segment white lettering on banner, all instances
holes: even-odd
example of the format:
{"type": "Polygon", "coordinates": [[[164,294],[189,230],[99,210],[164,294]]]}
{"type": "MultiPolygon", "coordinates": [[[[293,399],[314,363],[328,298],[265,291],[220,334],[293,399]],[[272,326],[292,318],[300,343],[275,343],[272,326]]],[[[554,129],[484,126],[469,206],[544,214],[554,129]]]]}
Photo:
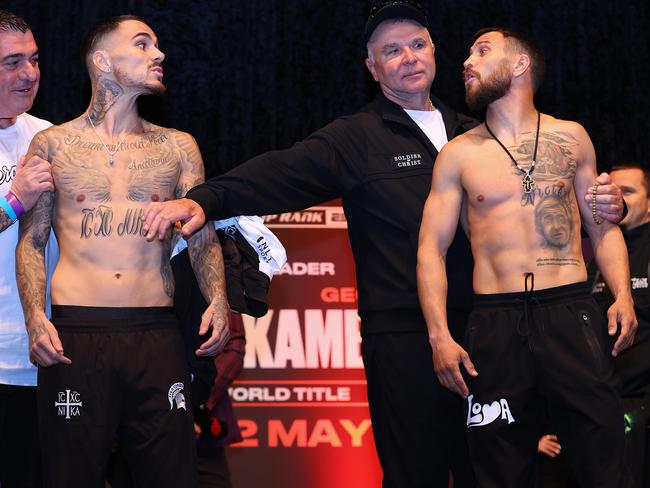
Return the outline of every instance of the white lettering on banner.
{"type": "MultiPolygon", "coordinates": [[[[325,444],[334,447],[363,447],[364,443],[370,441],[369,435],[371,424],[370,419],[363,419],[356,423],[350,419],[318,419],[314,421],[305,419],[294,419],[288,424],[279,419],[269,419],[266,424],[267,431],[266,436],[269,447],[289,448],[293,447],[306,448],[314,448],[325,444]]],[[[260,427],[265,427],[252,420],[241,418],[238,422],[244,440],[230,447],[260,447],[260,442],[260,427]]]]}
{"type": "Polygon", "coordinates": [[[305,351],[303,343],[298,310],[286,309],[288,310],[280,310],[278,317],[278,324],[276,333],[275,356],[275,361],[276,367],[285,368],[290,360],[293,368],[305,368],[305,351]]]}
{"type": "Polygon", "coordinates": [[[258,387],[237,386],[228,388],[229,395],[234,402],[252,402],[256,401],[263,402],[283,402],[289,400],[292,394],[291,389],[286,387],[258,387]]]}
{"type": "Polygon", "coordinates": [[[359,317],[355,309],[312,309],[304,311],[304,338],[298,309],[280,309],[277,314],[277,325],[274,348],[271,347],[269,333],[272,321],[276,311],[271,310],[264,316],[258,319],[242,314],[246,337],[246,352],[244,360],[244,368],[249,369],[259,368],[263,369],[286,368],[290,365],[292,369],[303,368],[362,369],[363,365],[360,350],[359,317]]]}
{"type": "Polygon", "coordinates": [[[324,367],[339,368],[344,368],[344,352],[342,347],[335,347],[339,344],[343,344],[343,328],[339,326],[340,321],[336,314],[330,313],[326,316],[325,322],[323,322],[323,316],[320,310],[305,310],[305,334],[306,368],[318,368],[321,363],[324,367]]]}
{"type": "Polygon", "coordinates": [[[278,219],[278,223],[317,223],[321,224],[325,222],[325,216],[324,212],[320,211],[306,211],[281,214],[278,219]]]}
{"type": "Polygon", "coordinates": [[[295,276],[324,276],[326,275],[335,276],[335,267],[334,263],[330,262],[287,262],[278,274],[279,275],[283,275],[283,274],[295,276]]]}
{"type": "Polygon", "coordinates": [[[335,389],[328,387],[294,387],[293,390],[297,397],[297,401],[324,401],[328,402],[345,401],[350,401],[350,387],[339,387],[335,389]]]}
{"type": "Polygon", "coordinates": [[[289,212],[281,214],[271,214],[264,216],[264,222],[267,227],[272,228],[291,228],[295,229],[299,228],[322,229],[347,229],[347,223],[344,212],[341,206],[316,206],[308,209],[297,212],[289,212]]]}
{"type": "Polygon", "coordinates": [[[342,386],[337,387],[321,386],[294,386],[290,388],[282,386],[271,386],[267,387],[240,385],[228,387],[229,395],[234,402],[282,402],[293,401],[309,403],[310,402],[350,402],[351,398],[351,391],[350,387],[342,386]]]}

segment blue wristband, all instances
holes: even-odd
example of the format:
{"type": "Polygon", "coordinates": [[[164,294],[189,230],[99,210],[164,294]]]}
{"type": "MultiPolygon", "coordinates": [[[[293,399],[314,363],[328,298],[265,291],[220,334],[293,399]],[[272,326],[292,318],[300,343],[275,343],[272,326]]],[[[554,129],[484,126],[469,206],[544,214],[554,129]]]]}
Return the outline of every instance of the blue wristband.
{"type": "Polygon", "coordinates": [[[13,222],[17,221],[17,217],[15,212],[14,210],[6,199],[5,197],[0,197],[0,208],[8,215],[12,222],[13,222]]]}

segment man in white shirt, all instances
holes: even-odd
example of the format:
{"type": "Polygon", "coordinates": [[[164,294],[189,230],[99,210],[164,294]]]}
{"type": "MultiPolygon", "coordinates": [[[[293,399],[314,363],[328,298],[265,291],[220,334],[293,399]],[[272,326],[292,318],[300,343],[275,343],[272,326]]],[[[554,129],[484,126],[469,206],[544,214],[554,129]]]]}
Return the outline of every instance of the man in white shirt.
{"type": "MultiPolygon", "coordinates": [[[[34,134],[50,126],[49,122],[24,113],[31,108],[39,86],[38,50],[32,32],[24,20],[12,13],[0,9],[0,440],[0,485],[10,487],[40,487],[40,462],[36,410],[36,391],[37,369],[29,361],[27,335],[16,283],[14,250],[18,239],[18,226],[15,222],[33,206],[41,193],[54,189],[48,163],[38,158],[23,159],[34,134]]],[[[52,269],[58,254],[56,243],[52,237],[48,251],[48,270],[52,269]]]]}

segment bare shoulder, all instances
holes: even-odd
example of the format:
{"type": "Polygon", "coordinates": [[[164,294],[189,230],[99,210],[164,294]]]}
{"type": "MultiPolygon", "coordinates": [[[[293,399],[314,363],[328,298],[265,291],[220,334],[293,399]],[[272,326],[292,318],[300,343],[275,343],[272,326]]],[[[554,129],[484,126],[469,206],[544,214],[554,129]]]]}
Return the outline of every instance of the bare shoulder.
{"type": "Polygon", "coordinates": [[[196,142],[192,136],[188,133],[172,128],[165,127],[154,124],[143,119],[143,134],[145,138],[163,138],[169,141],[173,144],[196,144],[196,142]]]}
{"type": "Polygon", "coordinates": [[[36,133],[31,140],[28,152],[29,155],[34,155],[49,161],[49,157],[54,141],[56,141],[61,132],[58,126],[51,126],[36,133]]]}
{"type": "Polygon", "coordinates": [[[575,121],[560,119],[547,114],[542,114],[541,124],[543,131],[567,135],[579,141],[589,137],[584,127],[579,123],[575,121]]]}
{"type": "Polygon", "coordinates": [[[46,140],[52,142],[59,140],[68,136],[71,132],[80,130],[84,128],[86,123],[81,116],[77,118],[61,124],[51,126],[38,133],[46,140]]]}
{"type": "Polygon", "coordinates": [[[53,125],[39,132],[34,136],[33,141],[37,140],[37,139],[41,142],[46,142],[53,141],[63,136],[66,131],[66,124],[62,124],[60,125],[53,125]]]}
{"type": "Polygon", "coordinates": [[[479,150],[482,144],[485,140],[485,129],[483,124],[474,128],[467,132],[455,137],[445,145],[436,160],[436,165],[440,159],[445,164],[453,164],[457,166],[470,159],[472,155],[475,151],[479,150]]]}

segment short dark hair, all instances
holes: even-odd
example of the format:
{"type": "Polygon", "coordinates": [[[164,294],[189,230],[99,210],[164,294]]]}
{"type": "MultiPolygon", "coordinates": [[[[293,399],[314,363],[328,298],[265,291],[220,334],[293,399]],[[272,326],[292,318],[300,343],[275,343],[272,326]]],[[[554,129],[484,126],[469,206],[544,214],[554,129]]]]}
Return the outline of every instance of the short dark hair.
{"type": "Polygon", "coordinates": [[[117,30],[121,23],[130,20],[138,21],[148,25],[143,19],[135,15],[120,15],[101,20],[94,24],[87,33],[82,44],[81,53],[81,57],[83,62],[88,66],[88,58],[95,50],[98,43],[107,35],[117,30]]]}
{"type": "Polygon", "coordinates": [[[544,54],[536,41],[522,33],[499,27],[487,27],[476,32],[473,39],[473,43],[480,37],[485,34],[491,32],[500,32],[506,40],[506,49],[513,51],[518,50],[522,51],[530,57],[531,61],[531,77],[533,84],[533,92],[536,92],[542,82],[545,72],[546,66],[544,54]]]}
{"type": "Polygon", "coordinates": [[[650,196],[650,167],[646,164],[641,163],[633,161],[621,161],[616,163],[611,166],[610,173],[617,170],[634,169],[638,169],[642,171],[643,175],[643,185],[645,189],[648,196],[650,196]]]}
{"type": "Polygon", "coordinates": [[[21,17],[11,12],[4,10],[0,10],[0,32],[14,31],[19,32],[26,33],[30,28],[26,21],[21,17]]]}

